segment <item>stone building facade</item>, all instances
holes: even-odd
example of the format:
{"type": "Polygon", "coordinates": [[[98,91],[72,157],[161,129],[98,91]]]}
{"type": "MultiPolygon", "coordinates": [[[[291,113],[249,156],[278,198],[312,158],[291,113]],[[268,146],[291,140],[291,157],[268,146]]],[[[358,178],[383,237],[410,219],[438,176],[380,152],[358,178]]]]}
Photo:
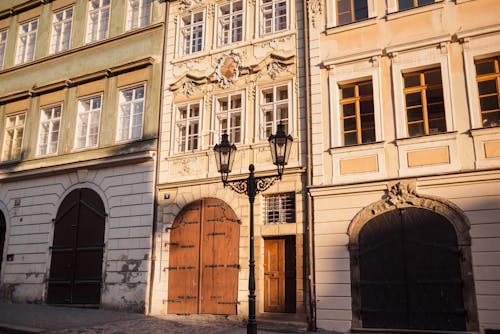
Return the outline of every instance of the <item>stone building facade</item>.
{"type": "Polygon", "coordinates": [[[255,164],[256,177],[276,175],[267,140],[281,121],[294,139],[290,158],[282,179],[255,199],[255,240],[257,295],[257,313],[274,312],[297,314],[304,319],[305,313],[304,249],[305,217],[305,166],[306,162],[304,94],[303,2],[285,0],[233,1],[197,1],[173,1],[169,3],[162,116],[158,189],[158,214],[155,255],[158,265],[154,272],[152,313],[197,313],[230,314],[246,317],[248,312],[249,243],[249,204],[247,196],[238,194],[223,186],[215,164],[213,149],[223,133],[228,133],[230,141],[238,146],[235,164],[230,178],[241,179],[247,177],[249,164],[255,164]]]}
{"type": "Polygon", "coordinates": [[[500,214],[500,149],[499,107],[500,3],[494,0],[364,1],[309,1],[308,54],[311,87],[307,118],[310,122],[311,183],[309,190],[313,205],[313,231],[315,318],[318,327],[346,332],[359,330],[387,329],[492,332],[500,329],[500,214]]]}
{"type": "Polygon", "coordinates": [[[63,0],[47,1],[7,0],[0,3],[0,130],[1,154],[0,171],[1,293],[3,300],[14,302],[63,304],[95,304],[103,307],[143,312],[148,308],[148,286],[151,263],[151,246],[155,196],[156,158],[164,29],[166,3],[157,1],[63,0]]]}

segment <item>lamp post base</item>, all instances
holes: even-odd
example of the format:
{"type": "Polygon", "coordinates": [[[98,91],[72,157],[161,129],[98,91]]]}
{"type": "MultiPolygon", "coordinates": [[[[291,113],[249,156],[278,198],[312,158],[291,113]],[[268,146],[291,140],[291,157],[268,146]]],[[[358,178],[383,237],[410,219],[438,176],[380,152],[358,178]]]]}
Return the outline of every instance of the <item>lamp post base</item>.
{"type": "Polygon", "coordinates": [[[247,324],[247,334],[257,334],[257,324],[255,321],[253,324],[249,322],[247,324]]]}

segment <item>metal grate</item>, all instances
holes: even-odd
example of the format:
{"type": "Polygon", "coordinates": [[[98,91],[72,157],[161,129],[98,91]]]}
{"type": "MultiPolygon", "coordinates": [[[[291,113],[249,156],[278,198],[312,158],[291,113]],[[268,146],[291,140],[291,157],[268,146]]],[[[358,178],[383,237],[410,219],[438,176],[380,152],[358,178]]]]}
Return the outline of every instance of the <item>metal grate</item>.
{"type": "Polygon", "coordinates": [[[295,193],[282,193],[280,194],[276,194],[264,197],[265,202],[264,207],[265,213],[264,211],[265,223],[267,224],[290,223],[295,223],[295,193]]]}

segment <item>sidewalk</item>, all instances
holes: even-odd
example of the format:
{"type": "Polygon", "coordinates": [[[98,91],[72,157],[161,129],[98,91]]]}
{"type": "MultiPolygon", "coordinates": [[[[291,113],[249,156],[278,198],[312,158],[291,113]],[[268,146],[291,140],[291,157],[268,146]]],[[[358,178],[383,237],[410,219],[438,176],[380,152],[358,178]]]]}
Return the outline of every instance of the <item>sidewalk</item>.
{"type": "MultiPolygon", "coordinates": [[[[184,333],[201,334],[241,334],[246,333],[246,323],[222,316],[202,315],[192,315],[188,316],[172,315],[156,317],[133,313],[120,312],[98,309],[90,309],[49,306],[45,305],[0,303],[0,334],[11,333],[76,334],[162,334],[169,333],[180,334],[184,333]]],[[[262,334],[281,333],[307,333],[303,327],[299,327],[284,323],[279,323],[271,319],[261,320],[257,317],[258,332],[262,334]]]]}

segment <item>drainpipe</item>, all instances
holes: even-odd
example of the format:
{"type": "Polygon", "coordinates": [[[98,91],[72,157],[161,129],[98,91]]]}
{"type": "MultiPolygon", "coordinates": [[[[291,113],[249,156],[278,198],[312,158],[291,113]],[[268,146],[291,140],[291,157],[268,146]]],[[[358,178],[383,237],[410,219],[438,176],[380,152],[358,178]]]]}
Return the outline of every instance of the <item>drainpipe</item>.
{"type": "Polygon", "coordinates": [[[160,165],[160,149],[162,125],[163,98],[165,63],[165,56],[167,41],[167,31],[168,17],[170,1],[164,0],[160,0],[159,2],[165,2],[165,14],[164,21],[162,54],[161,55],[161,72],[160,81],[159,104],[158,127],[156,151],[156,163],[154,183],[153,221],[152,228],[151,260],[149,284],[149,296],[147,314],[151,314],[153,299],[153,295],[155,284],[154,284],[156,268],[156,248],[157,246],[156,239],[158,212],[158,188],[160,165]]]}
{"type": "Polygon", "coordinates": [[[312,151],[312,137],[311,114],[311,91],[310,68],[310,52],[309,48],[310,42],[310,37],[308,11],[308,0],[303,0],[304,44],[305,62],[304,66],[305,70],[306,92],[305,100],[306,102],[306,114],[307,166],[307,202],[306,209],[307,213],[306,234],[306,267],[306,296],[308,300],[306,304],[308,323],[309,330],[316,330],[316,312],[315,277],[314,246],[314,231],[313,202],[308,188],[312,185],[313,166],[312,151]]]}

